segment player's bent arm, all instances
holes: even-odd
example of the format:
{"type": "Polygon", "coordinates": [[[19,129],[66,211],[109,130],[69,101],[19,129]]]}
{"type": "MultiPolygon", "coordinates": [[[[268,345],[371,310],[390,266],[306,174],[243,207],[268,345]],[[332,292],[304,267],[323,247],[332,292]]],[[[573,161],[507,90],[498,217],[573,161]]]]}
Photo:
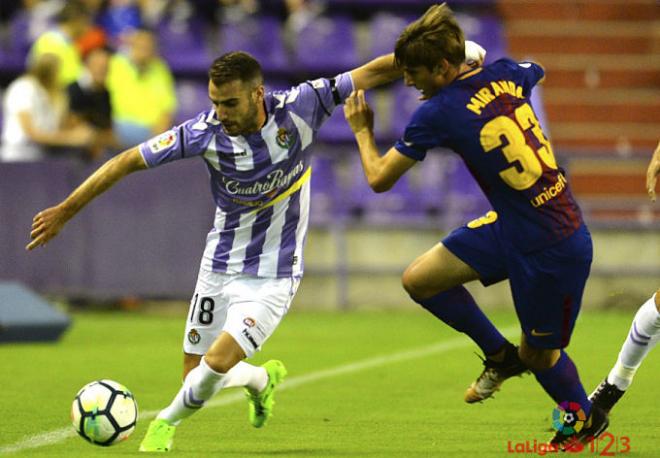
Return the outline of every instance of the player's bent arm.
{"type": "Polygon", "coordinates": [[[656,199],[656,194],[655,190],[657,183],[657,179],[660,174],[660,141],[655,150],[647,169],[646,180],[646,188],[650,198],[654,203],[656,199]]]}
{"type": "Polygon", "coordinates": [[[31,250],[41,245],[45,245],[49,240],[56,236],[65,224],[93,199],[104,192],[125,176],[133,172],[148,168],[136,146],[120,154],[106,162],[89,177],[61,203],[40,212],[33,218],[32,230],[30,236],[32,240],[25,248],[31,250]]]}
{"type": "MultiPolygon", "coordinates": [[[[350,73],[354,83],[354,90],[367,90],[393,81],[399,79],[403,76],[403,70],[396,65],[393,52],[376,58],[353,70],[350,73]]],[[[482,65],[487,51],[477,43],[466,39],[465,44],[466,63],[474,68],[482,65]]]]}
{"type": "Polygon", "coordinates": [[[355,134],[365,175],[370,186],[374,192],[381,193],[390,190],[403,174],[413,166],[417,161],[400,153],[397,149],[393,147],[384,155],[380,157],[372,132],[361,131],[355,134]]]}
{"type": "Polygon", "coordinates": [[[394,54],[392,53],[374,59],[355,69],[350,72],[354,85],[354,90],[367,90],[393,81],[402,77],[403,71],[395,66],[394,54]]]}
{"type": "Polygon", "coordinates": [[[390,149],[384,156],[380,156],[375,141],[373,130],[373,113],[367,103],[363,89],[356,92],[354,90],[346,100],[344,107],[345,117],[354,133],[358,146],[365,175],[370,186],[377,193],[384,192],[390,189],[396,182],[416,161],[402,154],[394,148],[390,149]]]}

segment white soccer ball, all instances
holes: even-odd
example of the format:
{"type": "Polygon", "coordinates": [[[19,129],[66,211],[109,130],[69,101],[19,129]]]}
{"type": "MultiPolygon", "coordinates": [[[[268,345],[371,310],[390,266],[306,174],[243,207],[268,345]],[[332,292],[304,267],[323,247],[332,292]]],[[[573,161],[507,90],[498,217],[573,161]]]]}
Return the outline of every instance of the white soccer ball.
{"type": "Polygon", "coordinates": [[[81,437],[94,444],[104,446],[112,445],[127,439],[131,435],[135,428],[138,416],[138,408],[133,394],[123,385],[114,381],[105,379],[92,382],[84,386],[76,395],[72,405],[71,414],[72,423],[75,429],[81,437]]]}

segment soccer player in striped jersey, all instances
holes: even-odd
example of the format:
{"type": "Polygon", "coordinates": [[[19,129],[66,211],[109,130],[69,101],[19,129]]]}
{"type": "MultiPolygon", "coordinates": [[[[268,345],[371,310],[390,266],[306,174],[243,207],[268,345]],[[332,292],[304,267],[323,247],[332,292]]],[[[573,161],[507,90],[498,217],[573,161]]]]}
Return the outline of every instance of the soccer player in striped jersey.
{"type": "Polygon", "coordinates": [[[531,62],[518,63],[505,58],[475,70],[464,64],[464,36],[450,9],[444,4],[431,6],[422,17],[408,26],[399,37],[395,50],[396,63],[403,69],[405,84],[417,87],[425,101],[412,116],[403,137],[381,157],[373,136],[373,114],[366,102],[363,91],[356,91],[346,101],[344,113],[356,137],[365,174],[375,192],[386,192],[412,166],[425,158],[428,150],[435,147],[449,148],[461,156],[495,210],[449,234],[443,241],[413,261],[403,275],[403,285],[412,298],[442,321],[473,339],[486,355],[483,372],[467,390],[465,400],[470,403],[481,401],[491,396],[506,379],[530,370],[557,405],[567,401],[577,403],[586,415],[586,426],[575,436],[558,432],[552,441],[559,448],[574,440],[586,440],[601,433],[608,425],[607,414],[589,401],[574,364],[563,349],[568,345],[579,310],[592,259],[592,241],[564,172],[557,164],[550,144],[530,104],[531,90],[545,76],[542,67],[531,62]],[[480,309],[463,284],[477,279],[487,286],[508,278],[522,331],[520,349],[508,342],[480,309]]]}
{"type": "MultiPolygon", "coordinates": [[[[41,211],[34,217],[28,250],[47,244],[87,203],[130,173],[177,160],[196,157],[204,160],[210,176],[211,191],[216,205],[215,220],[207,239],[183,339],[184,355],[183,386],[168,407],[161,411],[151,424],[140,447],[141,451],[167,451],[171,449],[175,428],[182,420],[198,410],[222,388],[241,386],[246,388],[251,425],[262,427],[272,413],[274,389],[287,374],[281,361],[272,360],[259,367],[242,361],[254,354],[272,334],[287,311],[303,274],[303,249],[308,223],[310,187],[310,147],[318,130],[336,108],[354,90],[371,88],[401,77],[402,73],[394,64],[393,55],[379,57],[358,68],[334,77],[305,82],[286,91],[265,92],[260,64],[245,52],[231,52],[216,59],[210,67],[208,91],[213,107],[172,129],[122,153],[104,164],[59,205],[41,211]]],[[[479,60],[480,46],[471,46],[470,60],[479,60]]]]}
{"type": "MultiPolygon", "coordinates": [[[[660,288],[654,295],[639,308],[634,318],[628,335],[622,346],[616,362],[605,379],[599,385],[590,396],[591,402],[609,412],[623,395],[632,382],[636,372],[649,352],[653,349],[660,339],[660,288]]],[[[659,142],[648,166],[646,177],[646,188],[650,199],[655,203],[657,178],[660,174],[660,142],[659,142]]]]}

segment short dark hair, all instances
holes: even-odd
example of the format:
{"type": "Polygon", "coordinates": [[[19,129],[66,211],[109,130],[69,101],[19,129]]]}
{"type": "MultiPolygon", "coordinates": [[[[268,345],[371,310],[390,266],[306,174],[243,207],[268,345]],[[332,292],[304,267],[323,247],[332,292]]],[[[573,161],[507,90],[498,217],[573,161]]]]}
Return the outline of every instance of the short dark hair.
{"type": "Polygon", "coordinates": [[[256,80],[259,84],[263,84],[263,76],[261,67],[258,61],[250,54],[242,51],[233,51],[225,54],[215,59],[208,71],[209,79],[217,86],[236,80],[244,82],[252,81],[256,80]]]}
{"type": "Polygon", "coordinates": [[[450,8],[444,3],[431,6],[421,17],[406,27],[397,40],[395,47],[395,62],[398,67],[409,67],[424,66],[432,70],[444,59],[454,66],[459,66],[465,59],[465,52],[464,35],[450,8]]]}

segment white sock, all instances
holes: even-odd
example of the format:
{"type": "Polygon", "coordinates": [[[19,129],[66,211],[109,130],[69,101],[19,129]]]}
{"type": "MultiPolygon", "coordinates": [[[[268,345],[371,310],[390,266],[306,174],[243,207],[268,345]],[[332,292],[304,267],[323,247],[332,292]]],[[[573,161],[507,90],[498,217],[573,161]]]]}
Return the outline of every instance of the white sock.
{"type": "Polygon", "coordinates": [[[258,393],[262,391],[266,386],[268,382],[268,375],[266,370],[262,367],[256,366],[241,361],[228,371],[225,377],[223,388],[236,387],[246,387],[252,391],[258,393]]]}
{"type": "Polygon", "coordinates": [[[640,366],[643,360],[660,339],[660,314],[656,308],[655,295],[641,306],[634,318],[628,335],[622,347],[615,365],[610,372],[607,379],[610,384],[615,384],[620,390],[626,390],[632,382],[635,373],[640,366]]]}
{"type": "Polygon", "coordinates": [[[182,387],[170,405],[164,409],[158,414],[157,419],[163,419],[173,425],[178,425],[182,419],[189,417],[203,406],[204,402],[212,398],[224,385],[226,375],[216,372],[207,365],[204,358],[202,358],[199,365],[194,369],[190,371],[185,379],[182,387]]]}

